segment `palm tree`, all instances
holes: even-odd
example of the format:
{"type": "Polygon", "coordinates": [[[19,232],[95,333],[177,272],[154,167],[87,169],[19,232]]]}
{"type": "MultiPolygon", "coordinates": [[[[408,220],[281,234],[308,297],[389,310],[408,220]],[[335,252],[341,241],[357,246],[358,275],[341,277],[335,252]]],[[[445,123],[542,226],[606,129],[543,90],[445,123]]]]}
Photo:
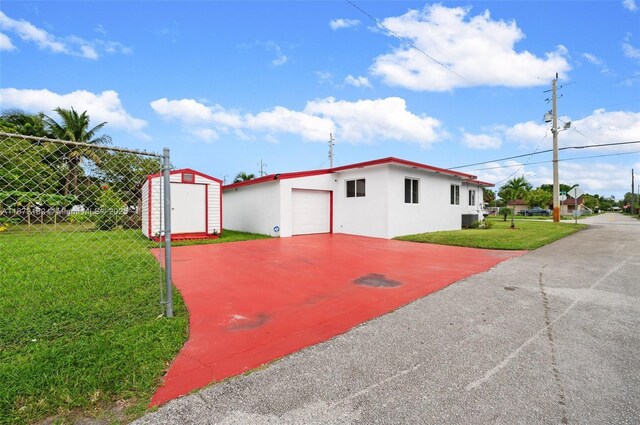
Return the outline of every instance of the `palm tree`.
{"type": "MultiPolygon", "coordinates": [[[[106,123],[105,121],[90,129],[90,119],[86,111],[79,115],[72,106],[71,110],[58,107],[54,110],[62,120],[61,125],[53,119],[45,115],[44,118],[47,128],[54,137],[60,139],[78,143],[101,145],[110,144],[111,140],[110,136],[106,135],[96,136],[96,134],[106,123]]],[[[75,146],[69,145],[63,148],[61,152],[68,167],[68,171],[64,189],[64,195],[68,195],[71,187],[71,193],[76,194],[78,183],[78,176],[81,170],[80,165],[84,159],[99,160],[94,150],[86,146],[75,146]]]]}
{"type": "Polygon", "coordinates": [[[501,188],[501,192],[507,196],[508,200],[512,200],[512,207],[511,228],[515,227],[514,221],[515,209],[515,200],[524,198],[529,190],[532,188],[531,184],[522,176],[510,180],[501,188]]]}
{"type": "Polygon", "coordinates": [[[237,183],[245,181],[251,180],[255,177],[254,174],[247,174],[246,172],[242,171],[243,172],[239,172],[235,177],[233,181],[233,183],[237,183]]]}

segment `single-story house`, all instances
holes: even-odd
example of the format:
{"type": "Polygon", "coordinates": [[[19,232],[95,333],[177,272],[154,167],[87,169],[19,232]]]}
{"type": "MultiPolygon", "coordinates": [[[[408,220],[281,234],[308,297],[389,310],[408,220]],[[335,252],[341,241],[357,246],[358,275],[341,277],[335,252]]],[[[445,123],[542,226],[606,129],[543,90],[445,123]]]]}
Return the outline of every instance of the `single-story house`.
{"type": "Polygon", "coordinates": [[[573,198],[569,195],[566,195],[566,199],[560,201],[560,208],[561,206],[560,215],[574,215],[574,213],[577,209],[578,215],[582,215],[586,212],[586,208],[584,204],[583,196],[579,196],[577,199],[573,198]]]}
{"type": "Polygon", "coordinates": [[[513,209],[514,213],[517,215],[521,211],[528,209],[528,204],[525,200],[519,199],[515,199],[517,200],[512,200],[507,202],[507,206],[509,209],[513,209]]]}
{"type": "MultiPolygon", "coordinates": [[[[222,195],[221,190],[222,184],[221,180],[191,169],[187,168],[170,171],[171,223],[171,235],[173,240],[215,238],[221,234],[222,228],[222,195]]],[[[141,189],[141,209],[142,233],[150,239],[159,240],[162,236],[164,225],[162,212],[164,200],[163,192],[164,184],[163,176],[160,174],[148,175],[141,189]]]]}
{"type": "Polygon", "coordinates": [[[252,180],[223,186],[223,212],[226,228],[285,237],[296,235],[318,233],[340,233],[385,238],[425,232],[461,229],[463,217],[468,221],[471,214],[482,220],[483,187],[494,186],[490,183],[478,181],[473,175],[401,159],[391,157],[326,169],[266,175],[252,180]]]}

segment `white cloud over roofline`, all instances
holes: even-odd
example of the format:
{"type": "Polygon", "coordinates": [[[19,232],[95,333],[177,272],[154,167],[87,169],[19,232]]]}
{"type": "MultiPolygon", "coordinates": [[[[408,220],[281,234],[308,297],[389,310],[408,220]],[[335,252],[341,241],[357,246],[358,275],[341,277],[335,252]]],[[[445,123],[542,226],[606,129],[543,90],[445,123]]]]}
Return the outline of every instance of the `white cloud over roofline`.
{"type": "Polygon", "coordinates": [[[489,11],[472,17],[470,7],[459,7],[449,8],[439,4],[425,6],[423,10],[410,10],[402,16],[385,18],[382,23],[391,35],[412,43],[417,49],[407,43],[375,58],[370,70],[372,74],[381,78],[386,84],[418,91],[448,91],[461,87],[489,86],[528,87],[546,84],[547,79],[539,77],[549,77],[558,72],[562,78],[571,68],[567,59],[568,52],[565,47],[559,46],[540,57],[528,51],[517,51],[515,45],[526,36],[514,21],[492,20],[489,11]]]}
{"type": "Polygon", "coordinates": [[[446,137],[447,133],[442,128],[440,121],[431,117],[414,114],[408,110],[404,99],[396,97],[350,101],[344,101],[330,97],[307,102],[305,108],[298,111],[280,106],[253,114],[230,110],[218,105],[207,105],[192,99],[171,100],[164,98],[153,101],[150,105],[155,112],[168,119],[177,119],[187,125],[194,125],[220,133],[239,131],[243,134],[262,135],[272,140],[279,134],[296,135],[307,141],[327,142],[330,133],[334,133],[340,142],[356,144],[391,140],[428,146],[446,137]]]}

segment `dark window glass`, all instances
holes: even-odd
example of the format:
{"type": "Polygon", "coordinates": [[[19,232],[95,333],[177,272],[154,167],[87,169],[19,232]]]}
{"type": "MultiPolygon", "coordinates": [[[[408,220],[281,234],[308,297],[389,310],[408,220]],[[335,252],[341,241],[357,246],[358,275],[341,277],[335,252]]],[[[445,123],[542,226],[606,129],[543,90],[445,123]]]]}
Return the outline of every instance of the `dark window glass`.
{"type": "Polygon", "coordinates": [[[347,193],[347,197],[355,197],[355,180],[351,180],[346,182],[347,193]]]}
{"type": "Polygon", "coordinates": [[[412,187],[411,181],[412,183],[411,179],[405,179],[405,203],[411,203],[411,185],[412,187]]]}
{"type": "Polygon", "coordinates": [[[451,185],[450,198],[450,203],[453,205],[459,205],[459,193],[460,187],[456,185],[451,185]]]}
{"type": "Polygon", "coordinates": [[[356,181],[356,196],[359,197],[364,197],[365,195],[365,179],[359,179],[357,180],[356,181]]]}
{"type": "Polygon", "coordinates": [[[418,199],[419,181],[416,179],[405,178],[405,203],[418,203],[418,199]]]}
{"type": "Polygon", "coordinates": [[[183,176],[183,181],[186,182],[190,182],[190,183],[194,182],[194,175],[190,173],[184,173],[183,176]]]}

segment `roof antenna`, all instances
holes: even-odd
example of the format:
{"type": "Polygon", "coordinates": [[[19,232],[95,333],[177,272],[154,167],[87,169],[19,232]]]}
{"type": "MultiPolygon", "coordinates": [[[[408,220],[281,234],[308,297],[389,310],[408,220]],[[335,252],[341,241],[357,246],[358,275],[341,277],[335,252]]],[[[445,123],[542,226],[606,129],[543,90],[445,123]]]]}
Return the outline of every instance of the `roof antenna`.
{"type": "Polygon", "coordinates": [[[332,133],[330,133],[330,138],[328,142],[329,144],[329,153],[328,155],[330,167],[329,168],[333,169],[333,147],[335,144],[334,142],[335,140],[332,135],[332,133]]]}

